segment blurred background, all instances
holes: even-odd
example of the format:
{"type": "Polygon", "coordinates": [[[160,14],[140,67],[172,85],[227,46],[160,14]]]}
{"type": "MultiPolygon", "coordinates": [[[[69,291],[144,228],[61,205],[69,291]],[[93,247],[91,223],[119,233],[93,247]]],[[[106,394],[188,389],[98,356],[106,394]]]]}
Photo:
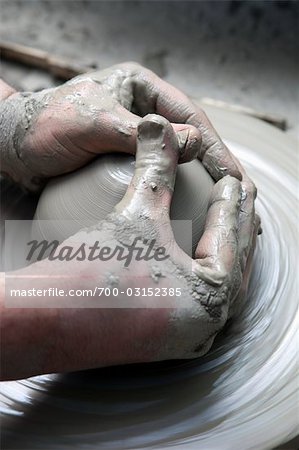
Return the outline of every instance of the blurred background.
{"type": "MultiPolygon", "coordinates": [[[[81,65],[100,69],[127,60],[135,60],[146,66],[191,96],[200,99],[208,97],[212,99],[251,108],[266,115],[275,115],[279,120],[287,120],[287,132],[298,135],[298,94],[299,90],[298,75],[298,20],[299,2],[295,1],[103,1],[77,0],[47,1],[1,0],[1,40],[27,45],[67,59],[81,65]]],[[[16,88],[29,91],[42,89],[62,82],[47,72],[8,61],[3,57],[1,61],[1,76],[16,88]]]]}

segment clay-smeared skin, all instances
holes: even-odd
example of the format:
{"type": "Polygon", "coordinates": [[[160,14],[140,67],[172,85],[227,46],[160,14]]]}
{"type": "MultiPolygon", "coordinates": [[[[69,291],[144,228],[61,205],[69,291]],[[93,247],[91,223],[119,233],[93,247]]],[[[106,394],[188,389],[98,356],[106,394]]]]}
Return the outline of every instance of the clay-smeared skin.
{"type": "Polygon", "coordinates": [[[121,151],[134,154],[136,149],[136,128],[141,116],[150,113],[156,113],[165,117],[172,123],[176,132],[180,131],[181,162],[190,160],[197,153],[205,166],[216,181],[227,174],[241,178],[240,173],[230,153],[221,140],[203,112],[183,94],[148,70],[135,63],[124,63],[102,71],[80,76],[59,87],[36,93],[11,93],[9,89],[3,88],[3,100],[0,105],[1,126],[4,131],[1,137],[1,147],[5,153],[2,170],[17,181],[32,190],[39,189],[44,179],[77,169],[103,151],[121,151]],[[203,143],[200,148],[200,137],[198,131],[202,134],[203,143]]]}
{"type": "MultiPolygon", "coordinates": [[[[250,267],[247,259],[246,276],[242,279],[243,253],[245,246],[251,255],[255,246],[251,238],[257,234],[257,225],[250,217],[240,225],[240,210],[244,205],[241,184],[237,179],[227,176],[216,183],[213,191],[205,229],[196,251],[196,259],[192,260],[174,242],[169,216],[169,212],[179,154],[179,148],[176,136],[169,122],[160,116],[150,115],[143,118],[138,127],[136,170],[130,185],[123,199],[106,219],[93,227],[82,230],[62,243],[74,247],[84,242],[93,242],[98,239],[100,245],[107,244],[112,247],[141,235],[145,238],[157,240],[157,246],[165,246],[170,256],[157,270],[151,261],[132,261],[128,269],[124,270],[122,261],[114,259],[104,264],[98,261],[67,265],[60,262],[42,261],[22,270],[26,275],[68,273],[72,273],[71,285],[82,288],[92,288],[94,283],[102,287],[116,285],[123,291],[128,287],[179,287],[183,293],[181,297],[159,297],[135,298],[137,308],[129,309],[76,309],[82,307],[82,298],[71,299],[73,309],[52,310],[51,317],[56,317],[55,333],[50,333],[54,340],[41,342],[41,357],[34,352],[29,371],[22,372],[22,376],[52,371],[66,371],[122,363],[199,357],[209,350],[217,333],[222,329],[235,306],[237,295],[246,285],[250,267]],[[246,236],[241,235],[246,223],[246,236]]],[[[15,368],[8,367],[6,377],[11,378],[15,368]]],[[[118,301],[121,308],[123,298],[107,300],[118,301]]],[[[248,201],[253,205],[253,197],[247,197],[248,201]]],[[[93,299],[96,303],[102,299],[93,299]]],[[[24,339],[29,339],[25,332],[24,339]]]]}

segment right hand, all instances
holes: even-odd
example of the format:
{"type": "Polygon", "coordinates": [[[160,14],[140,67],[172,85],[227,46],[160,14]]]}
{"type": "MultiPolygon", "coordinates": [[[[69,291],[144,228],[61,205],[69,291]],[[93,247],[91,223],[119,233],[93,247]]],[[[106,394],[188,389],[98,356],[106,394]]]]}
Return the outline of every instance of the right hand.
{"type": "MultiPolygon", "coordinates": [[[[151,288],[179,288],[182,295],[175,298],[149,297],[145,300],[136,297],[136,322],[138,318],[138,308],[147,307],[160,309],[169,308],[167,331],[168,340],[159,350],[154,359],[191,358],[200,356],[208,351],[216,335],[224,326],[227,320],[237,308],[236,299],[240,300],[240,293],[245,296],[251,269],[251,263],[259,223],[254,213],[254,196],[247,192],[244,185],[234,177],[226,176],[215,184],[211,197],[204,233],[197,246],[194,260],[184,253],[174,240],[169,214],[179,156],[179,147],[177,138],[172,126],[165,118],[155,115],[148,115],[141,120],[137,128],[137,145],[135,173],[124,197],[107,218],[91,229],[82,230],[63,244],[67,245],[75,242],[99,241],[99,247],[109,243],[109,248],[131,244],[137,236],[150,242],[154,237],[157,247],[165,248],[169,258],[159,264],[155,261],[137,261],[133,259],[128,268],[124,269],[124,263],[114,258],[103,266],[87,262],[83,273],[94,274],[96,280],[99,273],[109,273],[118,280],[118,284],[123,290],[128,287],[151,288]],[[158,275],[153,278],[153,264],[158,275]],[[140,304],[141,300],[150,303],[140,304]]],[[[101,280],[101,286],[105,286],[105,281],[101,280]]]]}

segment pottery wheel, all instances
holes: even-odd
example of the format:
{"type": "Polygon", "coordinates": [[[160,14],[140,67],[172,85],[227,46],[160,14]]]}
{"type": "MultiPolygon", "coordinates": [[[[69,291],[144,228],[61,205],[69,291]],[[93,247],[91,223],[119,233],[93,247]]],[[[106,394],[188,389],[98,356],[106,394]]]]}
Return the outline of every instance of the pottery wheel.
{"type": "MultiPolygon", "coordinates": [[[[296,281],[296,271],[298,267],[297,200],[298,186],[296,180],[296,143],[288,136],[269,125],[252,118],[209,108],[205,109],[225,142],[241,160],[258,187],[257,210],[261,216],[264,233],[258,240],[248,298],[240,318],[228,326],[207,355],[197,360],[168,362],[117,367],[64,375],[40,376],[16,382],[1,383],[0,409],[2,414],[2,449],[105,449],[162,449],[247,450],[270,449],[295,437],[298,432],[298,311],[296,281]]],[[[17,196],[17,191],[7,189],[5,196],[10,199],[10,216],[14,211],[21,217],[25,198],[17,196]]]]}

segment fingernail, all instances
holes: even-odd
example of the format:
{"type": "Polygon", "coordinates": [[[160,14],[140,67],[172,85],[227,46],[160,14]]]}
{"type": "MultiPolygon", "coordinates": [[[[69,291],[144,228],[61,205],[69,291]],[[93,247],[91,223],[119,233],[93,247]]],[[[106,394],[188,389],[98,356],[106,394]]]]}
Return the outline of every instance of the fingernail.
{"type": "Polygon", "coordinates": [[[201,141],[191,130],[187,128],[177,132],[177,138],[179,146],[179,152],[180,156],[179,161],[181,163],[190,161],[197,157],[200,149],[201,141]]]}
{"type": "Polygon", "coordinates": [[[180,155],[182,156],[185,152],[186,147],[188,139],[189,134],[189,130],[188,129],[184,129],[177,132],[177,136],[179,147],[180,155]]]}
{"type": "Polygon", "coordinates": [[[165,132],[169,123],[164,117],[153,114],[149,114],[143,118],[139,123],[137,129],[137,135],[139,140],[146,139],[154,139],[161,138],[165,132]]]}

